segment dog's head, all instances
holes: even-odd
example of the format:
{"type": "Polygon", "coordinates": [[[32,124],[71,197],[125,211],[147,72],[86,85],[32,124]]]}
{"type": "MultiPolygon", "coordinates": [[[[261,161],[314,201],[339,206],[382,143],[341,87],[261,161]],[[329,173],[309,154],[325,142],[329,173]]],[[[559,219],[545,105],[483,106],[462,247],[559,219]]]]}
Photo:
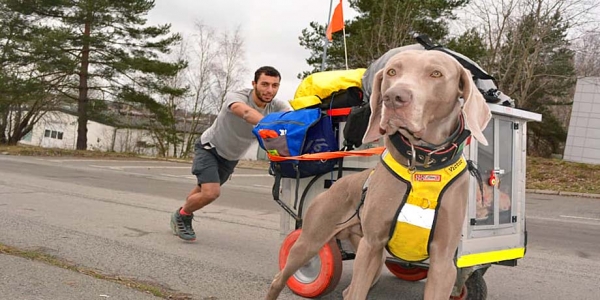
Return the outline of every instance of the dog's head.
{"type": "Polygon", "coordinates": [[[491,118],[491,114],[489,108],[480,92],[476,88],[470,72],[451,56],[439,51],[425,50],[407,50],[394,55],[376,75],[373,82],[373,90],[370,99],[371,112],[368,128],[363,138],[363,143],[371,142],[385,134],[390,135],[398,131],[414,143],[422,140],[432,144],[442,143],[456,128],[461,110],[464,114],[467,127],[475,138],[484,145],[488,144],[482,132],[491,118]],[[459,100],[462,96],[464,100],[462,107],[459,100]]]}

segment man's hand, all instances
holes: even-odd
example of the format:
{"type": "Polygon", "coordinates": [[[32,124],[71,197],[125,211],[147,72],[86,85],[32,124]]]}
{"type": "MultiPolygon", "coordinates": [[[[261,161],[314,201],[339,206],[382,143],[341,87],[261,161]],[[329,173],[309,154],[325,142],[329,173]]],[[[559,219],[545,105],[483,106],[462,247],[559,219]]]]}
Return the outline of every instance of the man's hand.
{"type": "Polygon", "coordinates": [[[231,103],[230,108],[231,112],[237,116],[243,119],[248,123],[255,125],[261,120],[264,116],[256,110],[244,103],[240,102],[236,102],[232,104],[231,103]]]}

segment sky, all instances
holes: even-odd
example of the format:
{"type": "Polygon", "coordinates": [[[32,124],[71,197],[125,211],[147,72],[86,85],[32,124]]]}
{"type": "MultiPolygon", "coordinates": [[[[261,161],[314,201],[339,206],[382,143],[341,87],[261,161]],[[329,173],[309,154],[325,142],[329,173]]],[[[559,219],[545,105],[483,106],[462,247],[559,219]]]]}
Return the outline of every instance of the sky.
{"type": "MultiPolygon", "coordinates": [[[[310,55],[309,51],[300,46],[298,38],[301,34],[302,29],[309,27],[310,21],[316,21],[324,25],[329,19],[330,0],[156,0],[156,6],[148,15],[148,19],[151,24],[160,24],[171,23],[172,31],[184,34],[193,32],[194,24],[198,21],[213,28],[231,32],[239,25],[245,44],[245,64],[248,71],[243,81],[245,87],[251,87],[254,71],[264,65],[270,65],[279,70],[282,76],[281,86],[277,97],[283,100],[291,100],[300,81],[296,78],[297,74],[310,69],[304,60],[310,55]]],[[[344,17],[347,21],[357,15],[349,7],[347,1],[344,1],[344,17]]],[[[333,0],[334,8],[338,1],[333,0]]]]}

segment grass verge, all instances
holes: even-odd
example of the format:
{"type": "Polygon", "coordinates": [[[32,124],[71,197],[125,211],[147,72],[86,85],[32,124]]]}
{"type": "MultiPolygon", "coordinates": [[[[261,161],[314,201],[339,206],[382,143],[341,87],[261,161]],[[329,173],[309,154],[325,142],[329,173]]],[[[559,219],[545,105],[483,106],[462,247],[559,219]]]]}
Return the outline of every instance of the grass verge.
{"type": "Polygon", "coordinates": [[[600,194],[600,165],[587,164],[570,162],[558,159],[551,159],[536,157],[527,157],[527,164],[526,185],[528,189],[549,190],[578,193],[600,194]]]}

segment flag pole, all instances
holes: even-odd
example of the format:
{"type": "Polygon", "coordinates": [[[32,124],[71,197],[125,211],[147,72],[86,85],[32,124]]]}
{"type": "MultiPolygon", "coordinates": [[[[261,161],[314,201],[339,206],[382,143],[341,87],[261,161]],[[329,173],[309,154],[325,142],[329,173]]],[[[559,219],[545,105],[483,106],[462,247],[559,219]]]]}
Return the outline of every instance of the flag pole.
{"type": "MultiPolygon", "coordinates": [[[[323,37],[324,41],[323,52],[321,67],[321,71],[324,71],[326,67],[326,63],[327,51],[329,43],[329,41],[326,36],[323,37]]],[[[330,0],[330,7],[328,16],[327,20],[327,26],[325,27],[326,29],[329,25],[330,20],[332,11],[333,4],[333,0],[330,0]]]]}
{"type": "Polygon", "coordinates": [[[348,56],[347,49],[346,36],[345,25],[343,28],[343,36],[344,46],[345,58],[345,62],[346,70],[348,70],[349,69],[348,64],[348,56]]]}

